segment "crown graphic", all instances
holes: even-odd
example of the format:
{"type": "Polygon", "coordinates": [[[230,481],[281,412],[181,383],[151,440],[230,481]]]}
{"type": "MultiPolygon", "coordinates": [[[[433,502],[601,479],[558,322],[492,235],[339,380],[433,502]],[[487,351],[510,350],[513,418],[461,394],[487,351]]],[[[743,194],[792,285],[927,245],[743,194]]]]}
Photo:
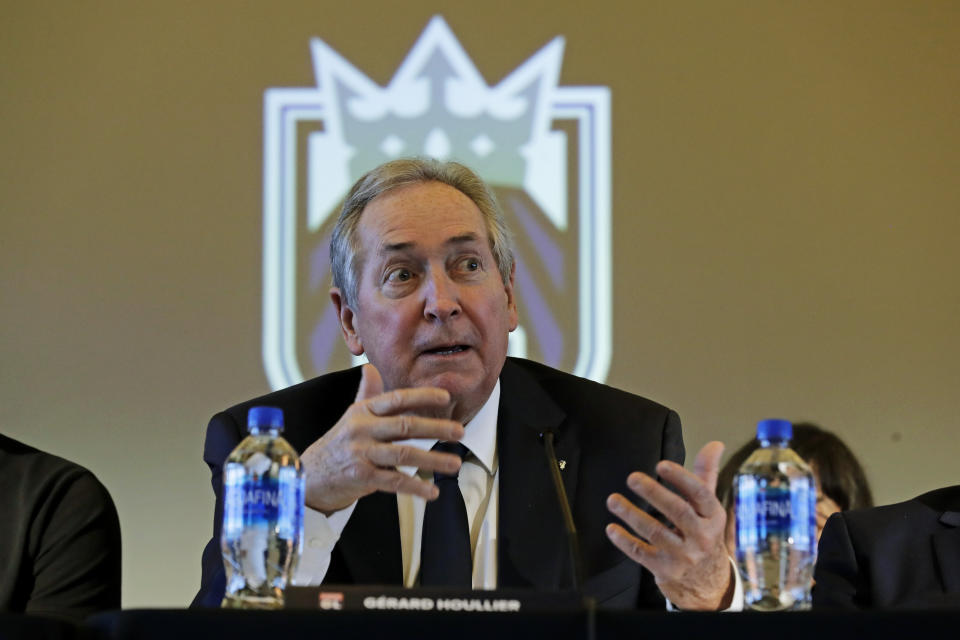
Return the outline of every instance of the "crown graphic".
{"type": "MultiPolygon", "coordinates": [[[[531,173],[539,159],[563,157],[557,153],[561,136],[551,131],[551,98],[557,86],[564,45],[562,36],[555,37],[494,87],[487,84],[443,18],[434,15],[386,87],[379,86],[319,38],[310,41],[317,85],[330,108],[324,113],[324,131],[311,134],[309,153],[319,179],[335,163],[346,170],[345,180],[350,184],[371,168],[396,157],[417,155],[464,162],[491,184],[518,187],[529,186],[531,173]]],[[[313,229],[342,193],[328,193],[310,208],[313,229]]]]}
{"type": "Polygon", "coordinates": [[[264,93],[264,240],[263,363],[274,390],[303,381],[306,364],[312,374],[328,370],[337,359],[349,359],[349,354],[333,355],[338,318],[324,290],[329,266],[327,246],[331,218],[349,187],[364,172],[396,156],[424,155],[460,161],[475,169],[494,188],[517,238],[516,290],[524,302],[520,329],[511,334],[510,353],[526,354],[600,382],[606,377],[611,356],[610,169],[610,89],[603,86],[557,86],[565,41],[557,35],[496,84],[488,85],[441,16],[433,16],[386,86],[379,86],[320,39],[310,41],[316,84],[308,87],[269,87],[264,93]]]}

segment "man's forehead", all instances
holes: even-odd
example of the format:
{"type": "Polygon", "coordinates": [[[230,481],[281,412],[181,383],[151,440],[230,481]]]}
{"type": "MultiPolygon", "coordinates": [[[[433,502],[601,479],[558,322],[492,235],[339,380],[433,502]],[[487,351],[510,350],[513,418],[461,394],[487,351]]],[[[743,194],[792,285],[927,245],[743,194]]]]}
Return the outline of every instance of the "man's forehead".
{"type": "MultiPolygon", "coordinates": [[[[402,240],[394,242],[390,241],[389,237],[383,237],[379,243],[377,250],[380,255],[415,250],[421,245],[416,239],[412,240],[402,240]]],[[[483,242],[482,236],[471,231],[447,237],[442,243],[446,248],[453,249],[474,244],[483,242]]]]}
{"type": "Polygon", "coordinates": [[[489,241],[485,221],[477,205],[459,190],[442,183],[431,182],[405,186],[386,193],[372,200],[361,213],[359,223],[365,246],[378,253],[400,251],[427,244],[432,245],[440,244],[454,246],[477,242],[489,241]]]}

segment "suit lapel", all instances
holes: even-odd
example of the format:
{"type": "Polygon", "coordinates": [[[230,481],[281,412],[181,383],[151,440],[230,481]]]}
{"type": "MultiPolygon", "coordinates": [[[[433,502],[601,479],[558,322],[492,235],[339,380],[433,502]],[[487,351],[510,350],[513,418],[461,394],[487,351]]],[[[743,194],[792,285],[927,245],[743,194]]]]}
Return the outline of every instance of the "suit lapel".
{"type": "Polygon", "coordinates": [[[949,593],[960,593],[960,511],[947,511],[940,517],[940,522],[951,528],[940,531],[933,536],[933,544],[944,586],[945,591],[949,593]]]}
{"type": "Polygon", "coordinates": [[[561,473],[569,500],[574,501],[580,451],[576,430],[568,427],[565,414],[545,392],[534,377],[518,365],[508,360],[501,375],[501,396],[497,432],[500,478],[499,482],[498,587],[532,587],[543,590],[554,590],[571,584],[571,571],[567,541],[540,434],[547,430],[554,431],[558,459],[564,461],[561,473]]]}
{"type": "Polygon", "coordinates": [[[360,499],[341,536],[336,548],[344,566],[334,569],[335,556],[331,560],[331,571],[338,580],[355,584],[401,585],[403,581],[402,556],[396,495],[389,493],[377,492],[360,499]]]}

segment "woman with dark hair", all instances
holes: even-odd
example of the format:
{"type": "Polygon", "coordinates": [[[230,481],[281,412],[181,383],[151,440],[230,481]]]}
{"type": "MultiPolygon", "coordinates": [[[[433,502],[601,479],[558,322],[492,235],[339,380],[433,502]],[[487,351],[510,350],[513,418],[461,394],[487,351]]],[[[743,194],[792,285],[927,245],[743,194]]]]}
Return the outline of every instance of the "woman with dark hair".
{"type": "MultiPolygon", "coordinates": [[[[834,513],[851,509],[873,506],[873,498],[864,470],[848,446],[836,435],[812,423],[798,423],[793,425],[793,435],[790,445],[795,452],[811,466],[817,487],[817,534],[818,540],[828,517],[834,513]]],[[[757,439],[752,439],[733,453],[719,472],[716,492],[718,498],[727,510],[728,516],[726,542],[731,555],[735,553],[733,486],[733,479],[740,467],[759,446],[757,439]]]]}

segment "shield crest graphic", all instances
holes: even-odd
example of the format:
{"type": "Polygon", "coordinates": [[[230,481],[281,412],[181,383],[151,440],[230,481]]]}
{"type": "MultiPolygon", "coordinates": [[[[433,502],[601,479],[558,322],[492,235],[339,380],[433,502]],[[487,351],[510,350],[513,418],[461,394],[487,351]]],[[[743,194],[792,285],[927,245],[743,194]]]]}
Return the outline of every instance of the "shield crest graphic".
{"type": "Polygon", "coordinates": [[[342,200],[352,183],[368,170],[395,157],[419,155],[462,162],[476,171],[493,188],[516,240],[516,291],[521,325],[510,337],[509,354],[529,358],[600,382],[606,378],[611,356],[610,92],[603,86],[558,86],[564,40],[558,35],[494,86],[488,86],[442,17],[434,15],[386,87],[380,87],[320,39],[311,41],[316,87],[270,88],[264,94],[264,184],[263,359],[270,386],[276,390],[357,362],[342,344],[336,313],[330,301],[329,239],[342,200]]]}

